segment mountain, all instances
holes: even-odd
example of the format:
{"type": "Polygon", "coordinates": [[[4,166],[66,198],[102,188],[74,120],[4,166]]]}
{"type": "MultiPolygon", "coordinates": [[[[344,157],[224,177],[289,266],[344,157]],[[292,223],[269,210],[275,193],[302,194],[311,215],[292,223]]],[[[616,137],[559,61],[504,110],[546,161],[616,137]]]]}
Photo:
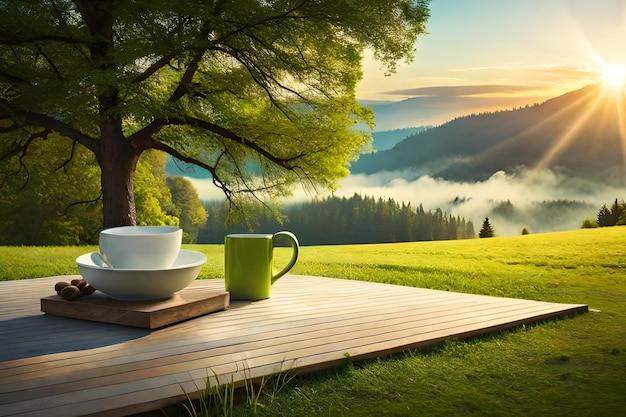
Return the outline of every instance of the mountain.
{"type": "Polygon", "coordinates": [[[410,136],[424,131],[429,127],[412,127],[410,128],[405,128],[386,131],[380,131],[372,132],[373,141],[372,146],[375,151],[381,151],[391,149],[398,143],[410,136]]]}
{"type": "Polygon", "coordinates": [[[519,97],[495,98],[487,96],[469,95],[424,95],[410,98],[399,101],[362,101],[361,104],[372,108],[375,115],[375,131],[388,131],[403,128],[417,126],[439,125],[458,117],[478,113],[495,111],[504,108],[519,108],[526,105],[545,101],[546,97],[519,97]]]}
{"type": "MultiPolygon", "coordinates": [[[[428,127],[411,127],[409,128],[396,129],[388,131],[378,131],[372,132],[372,136],[373,140],[372,147],[375,151],[381,151],[391,149],[398,143],[410,136],[425,131],[428,127]]],[[[177,160],[168,155],[166,166],[166,176],[183,176],[198,179],[212,178],[209,172],[201,168],[189,165],[177,160]]]]}
{"type": "Polygon", "coordinates": [[[410,180],[426,174],[444,179],[474,181],[487,179],[497,171],[512,172],[521,167],[551,169],[568,175],[597,178],[606,181],[613,179],[624,181],[626,150],[626,90],[609,90],[597,83],[538,104],[514,110],[492,112],[456,118],[440,126],[409,136],[391,149],[362,156],[351,168],[352,174],[361,173],[371,174],[382,171],[401,171],[410,172],[410,180]]]}

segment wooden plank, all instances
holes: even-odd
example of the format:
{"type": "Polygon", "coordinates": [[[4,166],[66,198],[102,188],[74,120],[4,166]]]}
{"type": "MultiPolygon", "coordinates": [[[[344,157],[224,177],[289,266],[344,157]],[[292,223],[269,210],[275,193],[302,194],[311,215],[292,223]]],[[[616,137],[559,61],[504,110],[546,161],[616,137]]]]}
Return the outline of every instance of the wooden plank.
{"type": "Polygon", "coordinates": [[[73,300],[66,300],[57,295],[41,298],[41,311],[53,315],[77,319],[116,324],[143,328],[154,329],[169,325],[227,308],[230,300],[228,292],[199,287],[201,288],[186,288],[175,294],[169,299],[156,301],[122,301],[114,300],[99,292],[73,300]]]}
{"type": "MultiPolygon", "coordinates": [[[[8,342],[0,347],[0,416],[26,415],[67,416],[120,416],[152,410],[196,396],[208,377],[216,373],[221,378],[238,382],[288,368],[307,373],[345,362],[345,352],[355,359],[380,356],[409,348],[432,345],[452,337],[470,337],[526,323],[587,311],[587,306],[481,296],[365,282],[314,277],[286,276],[274,285],[272,298],[255,302],[232,302],[227,310],[216,312],[152,331],[144,329],[43,315],[32,305],[48,292],[58,277],[0,286],[3,307],[0,311],[0,336],[8,342]],[[4,291],[21,295],[9,297],[8,310],[4,309],[4,291]]],[[[213,291],[223,291],[223,280],[200,280],[193,283],[189,290],[202,286],[213,291]]]]}

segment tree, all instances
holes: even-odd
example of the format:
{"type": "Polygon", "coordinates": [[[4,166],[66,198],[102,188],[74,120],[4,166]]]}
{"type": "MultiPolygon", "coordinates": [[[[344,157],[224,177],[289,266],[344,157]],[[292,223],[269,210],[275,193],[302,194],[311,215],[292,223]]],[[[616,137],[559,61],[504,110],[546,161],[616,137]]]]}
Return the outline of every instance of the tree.
{"type": "MultiPolygon", "coordinates": [[[[30,167],[29,171],[19,171],[19,160],[12,164],[3,164],[0,176],[0,245],[74,245],[88,243],[97,243],[102,217],[101,203],[99,199],[100,191],[98,185],[99,171],[93,160],[93,155],[84,148],[76,147],[72,143],[57,135],[51,134],[40,146],[32,149],[22,157],[22,162],[30,167]]],[[[4,143],[0,143],[0,153],[4,143]]]]}
{"type": "Polygon", "coordinates": [[[373,113],[356,103],[355,88],[362,75],[360,62],[366,49],[391,73],[400,59],[411,60],[416,37],[424,32],[429,0],[364,0],[356,2],[329,0],[224,1],[152,0],[49,0],[45,1],[5,0],[0,5],[0,140],[19,136],[0,156],[0,161],[20,164],[20,170],[27,170],[23,156],[54,132],[92,152],[100,169],[104,227],[137,224],[133,182],[139,157],[149,149],[160,150],[184,162],[206,169],[236,211],[247,200],[269,201],[290,191],[296,181],[311,189],[335,187],[338,179],[348,174],[348,165],[371,140],[370,134],[357,128],[359,122],[372,126],[373,113]]]}
{"type": "Polygon", "coordinates": [[[489,221],[489,217],[486,217],[479,232],[479,238],[490,238],[495,236],[495,232],[489,221]]]}
{"type": "Polygon", "coordinates": [[[196,243],[200,229],[205,225],[208,216],[207,212],[200,202],[197,191],[191,182],[183,177],[177,176],[167,177],[167,185],[171,192],[177,215],[180,220],[180,226],[183,230],[183,243],[196,243]]]}
{"type": "Polygon", "coordinates": [[[611,212],[606,205],[603,205],[598,212],[597,217],[597,224],[599,227],[603,227],[612,226],[614,225],[612,217],[611,212]]]}
{"type": "Polygon", "coordinates": [[[611,207],[610,214],[611,221],[612,225],[617,225],[622,224],[619,220],[623,218],[625,211],[626,213],[626,205],[622,200],[621,204],[616,197],[614,202],[611,207]]]}
{"type": "Polygon", "coordinates": [[[172,193],[166,182],[166,157],[164,153],[153,151],[148,151],[143,154],[138,163],[134,183],[135,202],[137,207],[136,222],[139,225],[166,225],[175,226],[180,225],[180,220],[173,199],[172,193]]]}
{"type": "Polygon", "coordinates": [[[582,223],[581,228],[585,229],[588,228],[597,228],[598,226],[596,220],[585,218],[582,223]]]}
{"type": "MultiPolygon", "coordinates": [[[[6,245],[73,245],[97,243],[102,224],[102,205],[100,199],[99,177],[100,173],[91,153],[84,148],[76,146],[57,135],[52,135],[24,156],[24,162],[30,167],[32,172],[16,172],[19,163],[14,166],[4,164],[4,180],[0,185],[0,243],[6,245]]],[[[179,225],[179,218],[174,215],[175,208],[170,190],[166,184],[166,159],[164,154],[154,151],[143,153],[138,165],[134,183],[137,206],[137,225],[179,225]]],[[[201,204],[196,196],[195,204],[201,204]]]]}
{"type": "Polygon", "coordinates": [[[462,218],[448,215],[439,210],[424,212],[423,207],[414,211],[410,205],[399,204],[393,199],[384,200],[355,194],[350,198],[333,196],[320,200],[291,205],[285,207],[285,217],[280,219],[264,218],[257,227],[248,228],[248,225],[238,224],[225,225],[226,213],[223,202],[205,203],[205,208],[208,213],[208,220],[199,233],[198,243],[221,243],[225,234],[235,233],[258,232],[267,233],[282,229],[290,230],[297,235],[301,243],[308,245],[374,243],[425,240],[434,240],[434,235],[441,239],[463,239],[475,237],[473,224],[462,218]],[[387,224],[387,231],[379,227],[384,220],[387,224]],[[428,224],[428,228],[420,229],[420,222],[428,224]]]}

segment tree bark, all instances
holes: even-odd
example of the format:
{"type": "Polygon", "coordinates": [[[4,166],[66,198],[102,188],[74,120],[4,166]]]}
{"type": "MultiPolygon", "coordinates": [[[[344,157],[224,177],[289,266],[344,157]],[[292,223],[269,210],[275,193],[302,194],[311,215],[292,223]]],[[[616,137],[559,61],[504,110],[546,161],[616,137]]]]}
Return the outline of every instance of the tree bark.
{"type": "Polygon", "coordinates": [[[101,128],[100,154],[98,160],[101,171],[101,183],[103,199],[103,227],[107,228],[119,226],[136,225],[136,209],[134,199],[134,177],[137,164],[141,153],[132,147],[122,133],[121,120],[102,122],[101,128]]]}

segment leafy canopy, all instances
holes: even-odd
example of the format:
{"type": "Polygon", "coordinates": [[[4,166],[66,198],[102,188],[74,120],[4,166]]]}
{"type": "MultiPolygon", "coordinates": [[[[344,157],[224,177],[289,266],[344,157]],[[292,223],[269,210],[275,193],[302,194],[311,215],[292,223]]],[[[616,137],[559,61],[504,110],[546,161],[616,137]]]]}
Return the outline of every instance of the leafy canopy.
{"type": "MultiPolygon", "coordinates": [[[[41,138],[54,131],[92,151],[102,171],[105,218],[109,202],[107,195],[124,191],[109,189],[104,178],[124,172],[120,180],[130,184],[140,154],[153,148],[210,171],[214,181],[235,204],[241,196],[262,200],[286,194],[298,180],[310,188],[333,188],[371,138],[357,126],[373,124],[372,112],[357,105],[354,89],[361,78],[361,57],[368,48],[390,73],[400,59],[412,60],[414,44],[428,17],[428,0],[210,0],[129,0],[125,1],[103,0],[5,0],[0,3],[0,120],[0,160],[18,159],[41,138]],[[23,130],[22,141],[8,143],[2,134],[23,130]]],[[[128,195],[114,198],[133,198],[131,185],[128,195]]]]}

